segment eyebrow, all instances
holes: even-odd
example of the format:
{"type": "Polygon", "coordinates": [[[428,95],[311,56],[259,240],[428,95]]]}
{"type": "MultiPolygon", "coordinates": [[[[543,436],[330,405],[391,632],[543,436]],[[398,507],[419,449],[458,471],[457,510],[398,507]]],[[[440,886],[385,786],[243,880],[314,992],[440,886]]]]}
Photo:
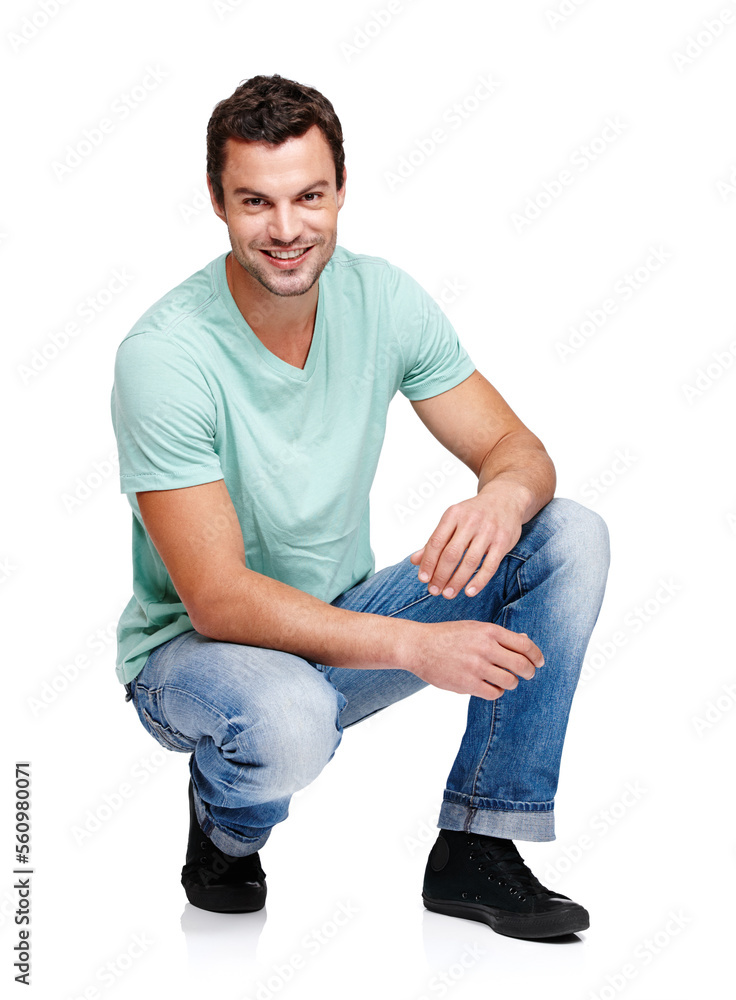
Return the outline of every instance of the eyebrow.
{"type": "MultiPolygon", "coordinates": [[[[233,195],[240,195],[244,194],[265,199],[269,199],[270,196],[245,187],[239,187],[233,191],[233,195]]],[[[325,187],[329,187],[329,181],[325,180],[320,180],[307,186],[295,195],[295,197],[300,197],[316,188],[325,187]]]]}

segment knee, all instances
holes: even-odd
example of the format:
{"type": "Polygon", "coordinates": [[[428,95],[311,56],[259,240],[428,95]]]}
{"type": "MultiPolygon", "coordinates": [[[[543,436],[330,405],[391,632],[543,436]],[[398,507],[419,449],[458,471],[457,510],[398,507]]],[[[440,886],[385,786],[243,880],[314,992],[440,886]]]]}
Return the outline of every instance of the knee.
{"type": "Polygon", "coordinates": [[[565,498],[554,498],[544,509],[548,516],[552,534],[551,539],[560,559],[566,562],[574,561],[579,573],[584,574],[594,580],[605,580],[610,564],[610,539],[607,524],[600,514],[571,499],[565,498]]]}
{"type": "Polygon", "coordinates": [[[290,795],[309,784],[331,759],[342,737],[342,729],[339,723],[340,699],[345,700],[323,677],[315,672],[315,684],[298,683],[297,678],[282,697],[272,697],[266,702],[248,705],[247,717],[233,718],[229,727],[229,736],[221,745],[222,756],[231,762],[258,768],[274,796],[290,795]]]}

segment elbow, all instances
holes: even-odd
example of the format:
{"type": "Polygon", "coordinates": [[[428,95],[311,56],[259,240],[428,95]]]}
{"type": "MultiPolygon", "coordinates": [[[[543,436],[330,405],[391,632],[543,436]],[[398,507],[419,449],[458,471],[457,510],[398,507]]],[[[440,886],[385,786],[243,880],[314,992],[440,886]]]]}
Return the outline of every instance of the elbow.
{"type": "Polygon", "coordinates": [[[218,602],[217,595],[213,594],[211,587],[204,585],[203,581],[199,581],[199,585],[194,587],[190,586],[182,590],[177,588],[188,617],[195,631],[209,638],[216,638],[213,634],[214,616],[213,609],[218,602]]]}
{"type": "Polygon", "coordinates": [[[543,449],[548,461],[548,487],[549,497],[550,501],[554,497],[557,487],[557,475],[555,466],[551,458],[544,448],[543,449]]]}
{"type": "Polygon", "coordinates": [[[222,641],[231,641],[228,634],[227,625],[231,618],[228,612],[227,602],[220,600],[215,601],[199,599],[187,606],[188,615],[195,631],[207,638],[222,641]]]}
{"type": "Polygon", "coordinates": [[[208,638],[223,641],[233,641],[233,630],[234,610],[242,603],[242,590],[239,586],[240,581],[223,573],[221,578],[216,581],[210,579],[201,583],[195,592],[185,604],[189,618],[195,631],[208,638]]]}
{"type": "Polygon", "coordinates": [[[209,616],[205,606],[198,602],[190,602],[185,603],[189,619],[195,631],[204,636],[210,638],[216,638],[212,634],[212,629],[209,616]]]}

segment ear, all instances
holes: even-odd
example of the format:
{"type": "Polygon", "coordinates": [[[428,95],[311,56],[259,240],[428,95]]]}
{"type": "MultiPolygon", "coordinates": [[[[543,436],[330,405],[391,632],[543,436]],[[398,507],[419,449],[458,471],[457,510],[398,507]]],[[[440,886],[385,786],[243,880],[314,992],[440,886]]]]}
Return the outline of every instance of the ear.
{"type": "Polygon", "coordinates": [[[343,169],[343,178],[342,185],[337,192],[337,199],[338,211],[341,209],[344,202],[346,191],[346,185],[347,171],[345,166],[343,169]]]}
{"type": "Polygon", "coordinates": [[[223,221],[227,223],[226,215],[224,210],[224,206],[218,204],[209,175],[206,176],[207,185],[213,209],[216,215],[223,221]]]}

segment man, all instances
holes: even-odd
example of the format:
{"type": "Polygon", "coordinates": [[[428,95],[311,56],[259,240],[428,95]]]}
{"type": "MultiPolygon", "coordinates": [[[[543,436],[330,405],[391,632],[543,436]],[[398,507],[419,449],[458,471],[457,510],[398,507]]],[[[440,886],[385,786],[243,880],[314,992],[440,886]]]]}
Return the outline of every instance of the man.
{"type": "Polygon", "coordinates": [[[119,447],[121,483],[133,510],[134,595],[119,621],[117,673],[147,730],[165,747],[190,754],[190,831],[182,884],[193,905],[222,912],[257,910],[265,903],[266,885],[259,854],[275,824],[286,819],[291,795],[311,782],[332,757],[346,728],[429,684],[469,697],[468,725],[449,775],[423,888],[424,906],[442,913],[484,921],[501,934],[536,939],[584,930],[590,922],[585,908],[541,885],[524,863],[513,840],[554,840],[553,803],[570,704],[603,595],[608,565],[608,532],[600,516],[570,500],[553,499],[556,473],[544,448],[472,363],[442,311],[409,275],[381,258],[358,255],[336,245],[336,220],[347,191],[341,128],[331,103],[316,90],[278,76],[254,76],[216,106],[208,125],[208,183],[214,211],[228,226],[231,248],[155,303],[120,343],[116,360],[111,412],[119,447]],[[369,492],[382,444],[388,405],[398,389],[433,435],[479,477],[477,495],[448,507],[423,548],[377,573],[369,539],[369,492]]]}

